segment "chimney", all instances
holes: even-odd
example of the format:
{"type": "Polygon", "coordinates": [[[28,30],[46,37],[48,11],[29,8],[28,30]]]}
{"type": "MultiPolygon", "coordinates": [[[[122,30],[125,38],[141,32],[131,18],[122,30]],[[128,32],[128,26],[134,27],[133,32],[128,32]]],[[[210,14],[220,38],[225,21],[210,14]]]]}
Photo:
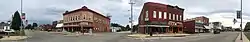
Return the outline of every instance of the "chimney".
{"type": "Polygon", "coordinates": [[[68,13],[68,11],[65,11],[65,13],[68,13]]]}
{"type": "Polygon", "coordinates": [[[87,8],[86,6],[83,6],[82,9],[87,8]]]}

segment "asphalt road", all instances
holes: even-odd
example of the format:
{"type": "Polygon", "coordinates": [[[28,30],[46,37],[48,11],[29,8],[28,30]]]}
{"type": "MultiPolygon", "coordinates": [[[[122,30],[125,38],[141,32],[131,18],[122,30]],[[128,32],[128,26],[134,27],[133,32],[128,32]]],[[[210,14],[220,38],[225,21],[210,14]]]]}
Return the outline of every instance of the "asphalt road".
{"type": "MultiPolygon", "coordinates": [[[[95,35],[93,36],[86,36],[88,35],[81,36],[75,37],[77,36],[71,37],[66,37],[60,34],[53,34],[46,32],[36,32],[33,37],[28,39],[15,41],[14,42],[233,42],[236,38],[238,34],[237,32],[223,32],[220,34],[204,33],[199,34],[195,34],[185,37],[157,37],[145,39],[137,39],[126,37],[127,34],[125,33],[95,33],[95,35]]],[[[14,41],[0,41],[3,42],[12,42],[14,41]]]]}

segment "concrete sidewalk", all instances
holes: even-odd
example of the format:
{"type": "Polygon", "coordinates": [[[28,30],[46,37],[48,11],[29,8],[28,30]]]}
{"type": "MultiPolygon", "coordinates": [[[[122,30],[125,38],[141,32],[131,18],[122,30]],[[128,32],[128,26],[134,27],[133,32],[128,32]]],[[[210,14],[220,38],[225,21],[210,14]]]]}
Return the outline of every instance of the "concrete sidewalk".
{"type": "Polygon", "coordinates": [[[250,42],[248,38],[244,35],[244,33],[242,33],[243,35],[242,36],[242,40],[240,40],[241,36],[241,34],[240,32],[238,36],[235,40],[235,42],[250,42]]]}
{"type": "Polygon", "coordinates": [[[2,36],[4,37],[0,39],[1,40],[20,40],[28,38],[27,36],[13,36],[7,37],[9,36],[2,36]]]}

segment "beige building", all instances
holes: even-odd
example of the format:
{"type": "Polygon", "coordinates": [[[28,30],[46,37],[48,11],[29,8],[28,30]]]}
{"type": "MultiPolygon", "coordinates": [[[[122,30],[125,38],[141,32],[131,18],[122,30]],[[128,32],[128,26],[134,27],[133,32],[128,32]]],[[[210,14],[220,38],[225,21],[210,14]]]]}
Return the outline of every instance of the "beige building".
{"type": "Polygon", "coordinates": [[[63,25],[64,25],[63,27],[66,31],[73,32],[77,31],[84,32],[88,32],[91,28],[93,31],[94,32],[109,32],[110,25],[110,21],[109,17],[107,17],[101,14],[89,9],[85,6],[84,6],[81,8],[76,10],[70,11],[66,11],[63,15],[63,22],[64,20],[63,25]]]}

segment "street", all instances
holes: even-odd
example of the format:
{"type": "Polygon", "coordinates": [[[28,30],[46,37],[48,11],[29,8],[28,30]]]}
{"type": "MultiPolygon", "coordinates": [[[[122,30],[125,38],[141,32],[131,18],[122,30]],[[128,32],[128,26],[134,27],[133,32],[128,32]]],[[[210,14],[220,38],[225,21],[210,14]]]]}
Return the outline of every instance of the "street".
{"type": "MultiPolygon", "coordinates": [[[[125,36],[128,34],[124,33],[94,33],[94,35],[93,36],[87,35],[78,36],[66,37],[61,34],[56,34],[45,32],[40,32],[36,31],[36,35],[35,33],[32,38],[30,38],[23,40],[13,41],[16,42],[234,42],[234,41],[238,34],[238,32],[223,32],[220,34],[204,33],[197,34],[193,34],[189,36],[183,37],[156,37],[141,39],[136,39],[125,36]]],[[[14,42],[12,41],[0,41],[3,42],[14,42]]]]}

